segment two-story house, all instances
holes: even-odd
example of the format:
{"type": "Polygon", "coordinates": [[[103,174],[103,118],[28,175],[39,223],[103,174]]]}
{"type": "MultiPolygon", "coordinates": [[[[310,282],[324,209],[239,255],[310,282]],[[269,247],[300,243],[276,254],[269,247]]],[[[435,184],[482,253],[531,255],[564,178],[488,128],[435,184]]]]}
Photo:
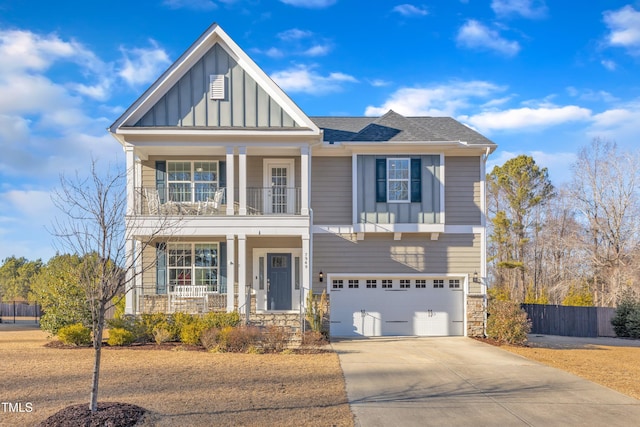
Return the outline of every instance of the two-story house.
{"type": "Polygon", "coordinates": [[[496,147],[494,143],[450,117],[406,117],[391,111],[380,117],[308,117],[218,25],[214,24],[119,117],[109,130],[126,151],[128,212],[128,258],[140,271],[127,295],[126,312],[236,310],[250,318],[281,312],[300,320],[307,293],[327,291],[330,298],[330,331],[333,336],[420,335],[482,335],[484,322],[486,260],[485,203],[484,183],[486,158],[496,147]],[[168,219],[178,226],[158,230],[168,219]],[[152,245],[139,244],[153,235],[152,245]]]}

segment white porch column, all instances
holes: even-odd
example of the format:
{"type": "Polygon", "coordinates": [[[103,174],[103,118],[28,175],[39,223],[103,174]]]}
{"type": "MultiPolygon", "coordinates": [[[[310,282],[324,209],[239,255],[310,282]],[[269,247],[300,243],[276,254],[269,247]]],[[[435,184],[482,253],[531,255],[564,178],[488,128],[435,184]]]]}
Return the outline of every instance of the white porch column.
{"type": "Polygon", "coordinates": [[[226,153],[226,198],[227,202],[226,215],[234,215],[234,197],[235,193],[234,170],[235,163],[234,158],[234,147],[228,145],[226,153]]]}
{"type": "Polygon", "coordinates": [[[237,259],[238,277],[238,303],[239,311],[241,314],[245,314],[251,309],[246,304],[248,303],[246,296],[247,291],[246,282],[246,235],[238,235],[238,255],[237,259]]]}
{"type": "Polygon", "coordinates": [[[247,164],[246,147],[239,147],[239,209],[239,215],[246,215],[247,210],[246,207],[247,185],[247,164]]]}
{"type": "Polygon", "coordinates": [[[310,147],[306,146],[301,148],[301,199],[300,203],[301,207],[300,215],[309,215],[309,196],[310,190],[309,186],[310,182],[310,169],[309,165],[311,157],[309,148],[310,147]]]}
{"type": "MultiPolygon", "coordinates": [[[[303,291],[302,299],[303,309],[306,310],[306,301],[308,294],[308,292],[312,292],[312,280],[311,276],[312,268],[311,249],[310,240],[309,236],[302,236],[302,293],[303,291]]],[[[304,321],[303,323],[303,331],[304,329],[304,321]]]]}
{"type": "Polygon", "coordinates": [[[126,265],[125,270],[125,314],[135,314],[136,304],[135,305],[136,298],[135,279],[135,241],[130,237],[125,240],[125,261],[126,265]]]}
{"type": "Polygon", "coordinates": [[[233,312],[235,308],[234,306],[235,284],[235,235],[227,235],[227,280],[227,312],[233,312]]]}
{"type": "Polygon", "coordinates": [[[143,270],[142,265],[143,261],[142,259],[143,245],[138,241],[134,241],[134,262],[135,266],[134,271],[135,276],[134,281],[134,287],[133,304],[134,314],[136,315],[140,313],[142,309],[141,304],[143,293],[143,270]]]}
{"type": "Polygon", "coordinates": [[[131,145],[126,145],[125,148],[126,170],[126,184],[127,202],[126,215],[133,215],[135,212],[135,199],[136,201],[135,193],[136,189],[135,187],[136,183],[135,174],[135,160],[134,147],[131,145]]]}

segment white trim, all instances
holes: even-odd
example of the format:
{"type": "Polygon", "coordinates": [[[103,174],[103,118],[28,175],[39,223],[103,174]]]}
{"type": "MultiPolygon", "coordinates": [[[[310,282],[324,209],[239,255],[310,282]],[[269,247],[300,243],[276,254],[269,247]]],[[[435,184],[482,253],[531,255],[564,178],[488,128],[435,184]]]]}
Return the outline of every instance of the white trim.
{"type": "MultiPolygon", "coordinates": [[[[386,203],[404,203],[406,204],[411,203],[411,158],[407,157],[386,157],[386,174],[385,178],[386,192],[386,203]],[[390,194],[390,190],[389,185],[391,180],[389,177],[390,169],[389,165],[390,161],[400,161],[407,162],[407,167],[408,177],[405,179],[400,179],[394,178],[393,181],[402,182],[406,181],[407,185],[407,199],[398,199],[392,200],[389,198],[390,194]]],[[[422,176],[420,179],[422,180],[422,176]]]]}
{"type": "Polygon", "coordinates": [[[301,179],[301,193],[300,197],[301,215],[309,215],[310,197],[310,187],[311,177],[310,173],[311,167],[311,151],[308,146],[300,147],[301,179]]]}
{"type": "Polygon", "coordinates": [[[227,242],[227,312],[233,312],[235,309],[235,241],[235,237],[233,234],[229,234],[226,236],[227,242]]]}
{"type": "Polygon", "coordinates": [[[439,170],[442,177],[439,177],[440,187],[440,223],[445,224],[445,216],[446,212],[445,205],[445,186],[446,188],[445,181],[446,172],[445,163],[445,158],[444,154],[440,154],[440,165],[439,170]]]}
{"type": "Polygon", "coordinates": [[[246,235],[237,235],[238,247],[238,254],[236,263],[238,272],[238,312],[242,314],[246,314],[248,306],[247,308],[246,291],[246,268],[245,264],[246,260],[246,235]]]}
{"type": "Polygon", "coordinates": [[[484,231],[484,227],[476,225],[454,225],[432,224],[356,224],[356,226],[347,224],[341,225],[323,225],[319,224],[312,226],[311,233],[320,234],[326,233],[335,234],[372,233],[429,233],[452,234],[480,234],[484,231]]]}
{"type": "Polygon", "coordinates": [[[247,205],[246,195],[247,197],[247,150],[245,146],[238,147],[239,159],[238,184],[239,190],[239,212],[238,212],[240,216],[245,216],[247,212],[246,203],[247,205]]]}
{"type": "Polygon", "coordinates": [[[358,221],[358,165],[357,154],[353,153],[352,156],[352,223],[357,225],[358,221]]]}
{"type": "Polygon", "coordinates": [[[235,179],[234,167],[235,165],[235,159],[234,152],[235,150],[233,146],[226,146],[226,199],[227,203],[226,214],[232,216],[234,215],[235,179]]]}
{"type": "Polygon", "coordinates": [[[268,274],[267,253],[282,253],[291,255],[291,262],[290,266],[291,270],[291,297],[292,309],[285,312],[299,312],[300,308],[299,304],[303,304],[304,300],[300,298],[300,293],[305,293],[304,280],[304,261],[302,248],[254,248],[252,255],[254,285],[253,290],[256,296],[256,313],[282,312],[282,310],[267,310],[267,284],[266,282],[268,274]],[[302,280],[300,289],[295,290],[295,270],[294,263],[295,257],[299,257],[301,262],[301,267],[302,280]],[[265,261],[263,290],[261,290],[258,277],[259,271],[259,257],[264,257],[265,261]]]}

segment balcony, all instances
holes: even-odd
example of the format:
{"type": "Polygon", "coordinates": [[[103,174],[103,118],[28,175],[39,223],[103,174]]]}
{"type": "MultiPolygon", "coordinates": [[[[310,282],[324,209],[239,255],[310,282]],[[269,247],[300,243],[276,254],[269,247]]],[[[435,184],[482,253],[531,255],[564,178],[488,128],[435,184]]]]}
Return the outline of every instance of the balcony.
{"type": "MultiPolygon", "coordinates": [[[[196,188],[196,192],[189,188],[167,189],[152,187],[136,188],[134,200],[135,214],[145,216],[183,216],[206,217],[229,216],[228,211],[226,188],[196,188]]],[[[282,216],[301,215],[301,187],[280,187],[275,186],[267,188],[246,188],[246,215],[253,216],[282,216]]],[[[233,206],[233,215],[240,215],[240,191],[236,188],[233,206]]]]}

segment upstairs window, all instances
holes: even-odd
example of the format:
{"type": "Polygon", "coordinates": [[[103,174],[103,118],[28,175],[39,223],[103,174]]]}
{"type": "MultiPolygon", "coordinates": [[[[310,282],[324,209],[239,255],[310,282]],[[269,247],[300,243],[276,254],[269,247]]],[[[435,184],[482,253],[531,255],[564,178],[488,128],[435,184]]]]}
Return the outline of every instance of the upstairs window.
{"type": "Polygon", "coordinates": [[[167,161],[167,180],[169,200],[176,202],[192,202],[205,201],[209,198],[212,198],[219,185],[218,161],[196,161],[192,162],[186,161],[167,161]]]}
{"type": "Polygon", "coordinates": [[[390,157],[388,158],[377,158],[375,167],[376,177],[376,202],[381,203],[418,203],[422,201],[422,177],[421,158],[404,158],[390,157]]]}

